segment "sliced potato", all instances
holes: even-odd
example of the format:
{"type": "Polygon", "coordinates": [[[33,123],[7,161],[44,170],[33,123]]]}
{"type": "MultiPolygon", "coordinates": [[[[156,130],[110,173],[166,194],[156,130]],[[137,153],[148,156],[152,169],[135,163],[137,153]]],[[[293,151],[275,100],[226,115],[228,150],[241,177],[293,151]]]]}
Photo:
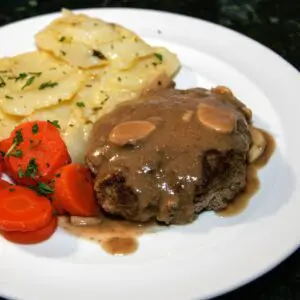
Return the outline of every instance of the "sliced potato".
{"type": "Polygon", "coordinates": [[[167,49],[163,47],[155,47],[154,50],[156,57],[157,55],[162,58],[161,64],[157,65],[159,69],[163,69],[168,77],[173,78],[179,70],[180,68],[180,62],[178,58],[175,54],[171,52],[167,49]]]}
{"type": "Polygon", "coordinates": [[[54,21],[47,27],[36,35],[36,42],[38,47],[43,50],[49,51],[59,58],[64,60],[73,66],[77,66],[85,69],[93,67],[97,67],[112,63],[115,68],[125,69],[131,66],[135,60],[153,53],[153,49],[132,32],[114,24],[107,23],[99,19],[91,18],[82,14],[77,15],[67,11],[65,11],[62,17],[54,21]]]}
{"type": "Polygon", "coordinates": [[[0,140],[4,139],[9,137],[11,133],[16,126],[21,123],[22,119],[22,118],[17,117],[8,115],[6,114],[0,109],[0,140]]]}
{"type": "Polygon", "coordinates": [[[61,127],[61,131],[63,131],[67,129],[69,124],[69,120],[71,116],[71,102],[67,101],[51,107],[38,110],[29,116],[23,119],[24,122],[27,121],[58,121],[59,126],[61,127]]]}
{"type": "Polygon", "coordinates": [[[1,74],[1,79],[3,83],[0,89],[0,106],[5,113],[18,116],[30,116],[34,111],[54,105],[71,99],[81,86],[87,76],[81,71],[62,62],[56,60],[48,54],[43,52],[32,52],[10,58],[5,58],[0,60],[0,70],[8,72],[1,74]]]}

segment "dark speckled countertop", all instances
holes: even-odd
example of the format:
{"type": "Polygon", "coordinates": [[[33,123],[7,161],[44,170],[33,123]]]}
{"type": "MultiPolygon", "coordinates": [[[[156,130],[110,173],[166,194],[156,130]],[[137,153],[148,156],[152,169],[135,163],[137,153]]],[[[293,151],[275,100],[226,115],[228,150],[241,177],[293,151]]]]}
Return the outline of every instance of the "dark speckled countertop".
{"type": "MultiPolygon", "coordinates": [[[[0,5],[0,26],[11,22],[37,15],[57,11],[62,7],[70,8],[105,7],[127,7],[148,8],[174,12],[208,20],[236,30],[258,41],[272,49],[282,56],[299,70],[300,66],[300,0],[134,0],[125,0],[121,1],[113,0],[13,0],[7,1],[1,0],[0,5]]],[[[297,252],[271,272],[246,286],[224,296],[219,297],[218,300],[240,299],[245,300],[300,300],[300,249],[297,252]]]]}

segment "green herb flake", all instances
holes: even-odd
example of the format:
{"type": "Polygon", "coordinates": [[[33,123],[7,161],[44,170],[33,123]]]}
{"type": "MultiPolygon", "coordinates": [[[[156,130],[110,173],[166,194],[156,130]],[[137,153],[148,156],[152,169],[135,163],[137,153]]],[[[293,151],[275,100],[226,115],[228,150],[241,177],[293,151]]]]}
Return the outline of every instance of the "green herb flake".
{"type": "Polygon", "coordinates": [[[36,191],[39,193],[37,194],[44,195],[49,195],[54,193],[54,189],[47,184],[42,182],[39,182],[37,186],[36,191]]]}
{"type": "Polygon", "coordinates": [[[13,97],[9,96],[10,95],[5,95],[5,98],[11,100],[13,100],[13,97]]]}
{"type": "Polygon", "coordinates": [[[31,85],[34,81],[36,77],[37,76],[32,76],[28,78],[25,84],[22,88],[22,90],[31,85]]]}
{"type": "Polygon", "coordinates": [[[76,105],[81,108],[85,107],[85,103],[83,102],[77,102],[76,105]]]}
{"type": "Polygon", "coordinates": [[[35,158],[31,158],[26,169],[26,176],[32,178],[33,178],[37,175],[38,171],[38,165],[36,164],[36,160],[35,158]]]}
{"type": "Polygon", "coordinates": [[[10,156],[17,157],[15,158],[20,158],[24,155],[23,154],[22,150],[18,149],[14,150],[16,151],[11,152],[10,156]]]}
{"type": "Polygon", "coordinates": [[[66,56],[66,52],[62,50],[60,50],[60,53],[64,56],[66,56]]]}
{"type": "Polygon", "coordinates": [[[20,179],[24,177],[25,175],[25,174],[22,168],[19,167],[18,172],[18,176],[20,179]]]}
{"type": "Polygon", "coordinates": [[[13,143],[17,146],[21,144],[24,140],[23,138],[22,129],[20,129],[16,131],[15,136],[13,140],[13,143]]]}
{"type": "Polygon", "coordinates": [[[156,53],[154,54],[155,56],[160,62],[161,64],[163,61],[163,55],[159,53],[156,53]]]}
{"type": "Polygon", "coordinates": [[[54,120],[52,121],[48,120],[46,121],[59,129],[61,129],[61,127],[58,120],[54,120]]]}
{"type": "Polygon", "coordinates": [[[25,79],[28,75],[27,73],[21,73],[18,75],[19,76],[15,78],[16,83],[17,81],[25,79]]]}
{"type": "Polygon", "coordinates": [[[6,87],[6,84],[3,78],[0,76],[0,88],[4,87],[5,85],[6,87]]]}
{"type": "Polygon", "coordinates": [[[32,128],[32,132],[33,134],[37,134],[39,130],[39,127],[37,123],[33,125],[32,128]]]}
{"type": "Polygon", "coordinates": [[[0,70],[0,73],[4,74],[8,73],[8,70],[0,70]]]}
{"type": "Polygon", "coordinates": [[[49,81],[47,82],[42,83],[39,87],[39,90],[43,90],[47,88],[53,88],[59,84],[56,82],[49,81]]]}
{"type": "Polygon", "coordinates": [[[14,192],[15,190],[15,188],[9,188],[9,192],[14,192]]]}
{"type": "Polygon", "coordinates": [[[64,42],[66,39],[65,35],[64,37],[63,35],[59,40],[59,42],[64,42]]]}

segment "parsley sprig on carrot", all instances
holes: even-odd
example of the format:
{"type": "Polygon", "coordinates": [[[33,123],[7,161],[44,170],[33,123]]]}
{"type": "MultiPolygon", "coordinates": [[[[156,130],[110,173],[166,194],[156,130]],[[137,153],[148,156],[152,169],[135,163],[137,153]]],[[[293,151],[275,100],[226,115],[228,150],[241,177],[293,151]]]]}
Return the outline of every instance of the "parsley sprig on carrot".
{"type": "Polygon", "coordinates": [[[24,123],[15,128],[9,139],[11,144],[8,151],[5,156],[5,161],[7,173],[16,182],[23,185],[28,186],[36,185],[40,182],[48,182],[53,176],[56,170],[61,167],[70,162],[70,157],[65,144],[60,135],[58,128],[50,122],[38,121],[24,123]]]}

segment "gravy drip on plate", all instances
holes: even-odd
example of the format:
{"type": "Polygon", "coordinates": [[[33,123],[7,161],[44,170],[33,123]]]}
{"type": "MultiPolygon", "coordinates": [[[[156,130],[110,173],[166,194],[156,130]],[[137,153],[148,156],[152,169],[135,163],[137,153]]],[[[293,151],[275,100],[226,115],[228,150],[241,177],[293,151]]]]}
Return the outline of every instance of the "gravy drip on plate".
{"type": "Polygon", "coordinates": [[[100,244],[103,249],[107,252],[114,255],[125,255],[130,254],[136,251],[138,247],[137,237],[144,233],[149,231],[153,223],[136,223],[118,219],[112,219],[102,215],[100,216],[101,222],[96,225],[76,226],[72,225],[69,217],[65,216],[59,217],[59,225],[64,229],[70,233],[79,237],[90,240],[94,241],[100,244]]]}

